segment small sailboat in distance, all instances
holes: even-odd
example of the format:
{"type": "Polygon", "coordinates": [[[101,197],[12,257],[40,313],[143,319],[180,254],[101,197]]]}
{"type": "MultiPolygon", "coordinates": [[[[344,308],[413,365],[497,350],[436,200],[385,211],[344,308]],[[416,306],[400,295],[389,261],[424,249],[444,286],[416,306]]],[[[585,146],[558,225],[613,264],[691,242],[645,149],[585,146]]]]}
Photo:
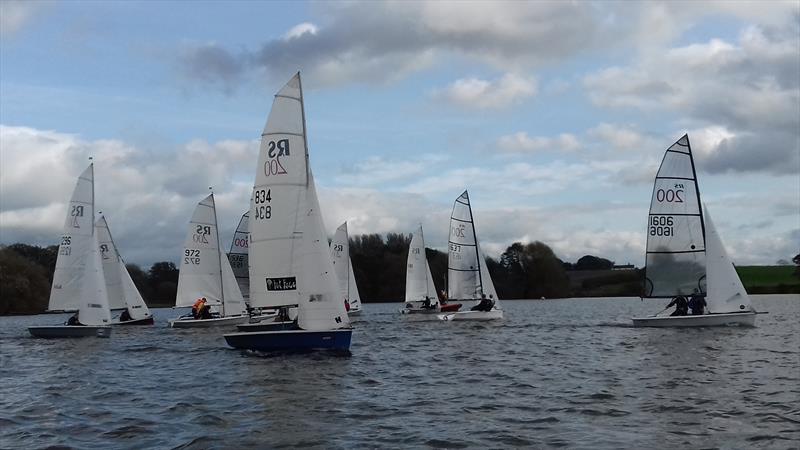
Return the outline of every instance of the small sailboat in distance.
{"type": "Polygon", "coordinates": [[[407,258],[405,296],[405,307],[400,311],[405,314],[427,314],[458,311],[461,305],[457,303],[449,304],[440,303],[425,252],[425,243],[421,223],[413,235],[410,244],[407,258]]]}
{"type": "Polygon", "coordinates": [[[241,293],[244,299],[245,303],[249,303],[249,239],[249,209],[241,217],[234,234],[228,256],[229,261],[241,293]]]}
{"type": "Polygon", "coordinates": [[[105,282],[111,310],[122,311],[117,321],[113,321],[111,325],[150,325],[154,323],[154,319],[132,279],[113,239],[105,216],[101,214],[95,225],[98,238],[105,282]]]}
{"type": "Polygon", "coordinates": [[[448,261],[448,298],[463,301],[471,300],[477,302],[470,310],[438,315],[440,320],[491,320],[503,318],[503,311],[500,307],[500,303],[490,275],[486,266],[486,261],[477,238],[468,192],[465,190],[455,201],[451,216],[449,238],[448,261]]]}
{"type": "Polygon", "coordinates": [[[337,276],[338,282],[340,286],[348,315],[352,316],[360,314],[361,310],[361,303],[360,296],[353,272],[352,261],[349,252],[349,237],[347,227],[347,222],[344,223],[338,227],[330,244],[331,256],[337,276]]]}
{"type": "Polygon", "coordinates": [[[685,308],[669,316],[638,317],[632,319],[635,327],[683,327],[743,325],[753,326],[757,314],[724,247],[707,209],[701,202],[695,167],[688,135],[684,136],[667,149],[655,179],[648,220],[647,254],[644,298],[671,298],[686,302],[685,296],[693,296],[692,301],[700,302],[704,299],[707,306],[706,312],[701,306],[692,310],[702,313],[687,315],[685,308]]]}
{"type": "Polygon", "coordinates": [[[207,309],[209,313],[196,318],[194,312],[169,321],[170,326],[174,328],[203,327],[235,325],[246,322],[249,318],[246,312],[246,307],[229,262],[220,246],[214,196],[212,192],[197,205],[187,230],[184,252],[181,259],[176,300],[176,307],[187,307],[196,305],[199,299],[205,299],[205,306],[199,309],[207,309]]]}
{"type": "Polygon", "coordinates": [[[100,256],[98,239],[94,224],[94,181],[93,164],[90,164],[79,177],[71,198],[65,222],[54,274],[48,308],[52,311],[78,311],[65,325],[53,326],[35,326],[29,327],[30,334],[35,337],[51,338],[95,336],[100,337],[109,337],[111,333],[109,304],[100,256]]]}

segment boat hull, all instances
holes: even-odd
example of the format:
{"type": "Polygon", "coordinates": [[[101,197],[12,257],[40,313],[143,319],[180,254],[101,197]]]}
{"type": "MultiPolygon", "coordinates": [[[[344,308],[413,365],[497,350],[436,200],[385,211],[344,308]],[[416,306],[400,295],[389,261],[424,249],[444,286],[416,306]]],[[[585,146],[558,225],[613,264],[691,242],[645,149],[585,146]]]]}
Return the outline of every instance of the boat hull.
{"type": "Polygon", "coordinates": [[[237,325],[237,331],[242,332],[276,331],[299,329],[295,321],[282,321],[278,322],[272,321],[261,321],[263,322],[241,324],[237,325]]]}
{"type": "Polygon", "coordinates": [[[109,326],[75,326],[61,325],[59,326],[35,326],[27,328],[31,335],[40,338],[67,338],[90,337],[102,337],[106,338],[110,337],[112,328],[109,326]]]}
{"type": "Polygon", "coordinates": [[[449,321],[463,321],[467,320],[472,321],[485,321],[503,319],[504,315],[502,310],[494,309],[490,311],[462,311],[446,314],[441,314],[437,316],[440,320],[449,321]]]}
{"type": "Polygon", "coordinates": [[[247,323],[250,317],[243,315],[241,316],[235,316],[207,319],[180,318],[171,320],[169,323],[171,328],[204,328],[222,326],[230,326],[247,323]]]}
{"type": "Polygon", "coordinates": [[[255,350],[265,352],[289,352],[319,350],[349,351],[352,333],[352,329],[343,329],[339,330],[320,331],[294,330],[255,332],[249,332],[225,334],[224,337],[228,345],[237,349],[255,350]]]}
{"type": "Polygon", "coordinates": [[[698,315],[676,316],[648,317],[632,318],[634,327],[699,327],[722,326],[749,326],[751,327],[755,325],[756,312],[743,312],[741,313],[727,313],[698,315]]]}
{"type": "Polygon", "coordinates": [[[118,322],[113,322],[112,325],[126,325],[124,326],[133,325],[154,325],[154,316],[150,316],[145,318],[126,321],[118,322]]]}
{"type": "Polygon", "coordinates": [[[352,309],[346,313],[348,313],[348,316],[357,316],[361,315],[362,309],[352,309]]]}

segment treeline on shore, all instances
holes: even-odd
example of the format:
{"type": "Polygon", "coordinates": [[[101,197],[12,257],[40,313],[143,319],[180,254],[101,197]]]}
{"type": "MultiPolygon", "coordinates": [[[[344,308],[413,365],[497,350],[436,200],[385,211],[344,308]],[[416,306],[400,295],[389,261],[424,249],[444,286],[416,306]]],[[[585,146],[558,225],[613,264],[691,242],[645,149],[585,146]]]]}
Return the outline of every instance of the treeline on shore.
{"type": "MultiPolygon", "coordinates": [[[[530,244],[513,243],[497,259],[487,258],[487,266],[501,299],[524,299],[582,297],[637,296],[641,294],[645,270],[626,266],[615,268],[614,261],[591,255],[583,256],[574,263],[566,262],[558,258],[549,246],[537,241],[530,244]]],[[[40,313],[46,310],[58,250],[58,246],[41,247],[18,243],[0,248],[0,315],[40,313]]],[[[350,253],[361,298],[365,302],[395,302],[404,300],[406,261],[411,235],[390,233],[385,236],[374,234],[355,236],[350,239],[350,253]]],[[[177,287],[178,269],[173,262],[162,261],[153,264],[147,271],[134,264],[127,264],[128,272],[149,306],[173,306],[177,287]]],[[[750,266],[737,268],[749,293],[800,293],[800,272],[796,266],[750,266]]],[[[425,249],[437,290],[446,290],[447,254],[433,249],[425,249]]],[[[800,255],[794,259],[795,264],[800,264],[800,255]]]]}

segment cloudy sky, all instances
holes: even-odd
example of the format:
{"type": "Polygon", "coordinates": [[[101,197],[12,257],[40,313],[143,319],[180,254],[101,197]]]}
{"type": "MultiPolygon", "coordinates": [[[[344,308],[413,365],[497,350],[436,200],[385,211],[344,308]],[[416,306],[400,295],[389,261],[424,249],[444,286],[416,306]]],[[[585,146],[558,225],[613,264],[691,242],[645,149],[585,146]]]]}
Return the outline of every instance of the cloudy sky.
{"type": "Polygon", "coordinates": [[[224,239],[228,241],[248,201],[255,172],[259,138],[275,92],[299,69],[303,75],[311,159],[329,232],[346,219],[352,233],[411,232],[421,221],[429,247],[445,249],[451,203],[465,188],[470,190],[478,234],[488,255],[496,256],[514,241],[543,240],[568,262],[588,253],[639,266],[644,262],[645,230],[653,177],[665,149],[687,132],[695,152],[701,193],[734,260],[739,264],[767,264],[796,255],[800,244],[800,2],[722,2],[306,2],[59,2],[2,0],[0,8],[0,243],[25,242],[46,245],[57,243],[74,180],[94,156],[98,208],[104,212],[125,259],[146,266],[161,260],[177,261],[192,209],[214,186],[224,239]]]}

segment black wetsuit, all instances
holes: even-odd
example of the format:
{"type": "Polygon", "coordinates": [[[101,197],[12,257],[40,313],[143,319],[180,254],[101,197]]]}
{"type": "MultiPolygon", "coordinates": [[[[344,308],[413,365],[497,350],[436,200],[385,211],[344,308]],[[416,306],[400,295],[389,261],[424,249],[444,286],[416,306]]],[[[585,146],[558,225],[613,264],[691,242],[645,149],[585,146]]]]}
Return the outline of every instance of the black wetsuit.
{"type": "Polygon", "coordinates": [[[672,302],[666,307],[668,308],[674,305],[676,307],[675,311],[670,316],[684,316],[688,314],[688,304],[686,298],[682,296],[678,296],[672,300],[672,302]]]}
{"type": "Polygon", "coordinates": [[[707,304],[703,296],[699,295],[693,295],[688,303],[688,307],[691,308],[692,315],[702,315],[707,304]]]}

